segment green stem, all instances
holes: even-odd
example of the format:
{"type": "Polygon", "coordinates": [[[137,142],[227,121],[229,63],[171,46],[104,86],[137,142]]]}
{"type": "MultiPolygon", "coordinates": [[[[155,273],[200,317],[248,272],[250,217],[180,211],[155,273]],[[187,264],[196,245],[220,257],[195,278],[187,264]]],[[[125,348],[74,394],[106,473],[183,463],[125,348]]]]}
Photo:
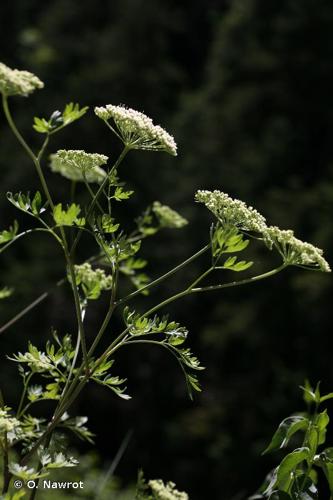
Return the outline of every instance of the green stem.
{"type": "MultiPolygon", "coordinates": [[[[35,155],[18,130],[15,124],[9,109],[7,97],[3,93],[2,100],[4,112],[9,125],[14,134],[33,162],[36,168],[43,190],[52,210],[54,209],[54,204],[45,179],[40,163],[39,159],[42,155],[48,142],[48,137],[46,138],[38,156],[35,155]]],[[[75,282],[75,273],[74,268],[68,248],[65,232],[63,227],[60,227],[60,231],[63,243],[63,248],[72,283],[72,287],[74,298],[78,327],[80,334],[82,352],[87,371],[88,369],[88,363],[85,339],[79,298],[78,291],[75,282]]]]}
{"type": "MultiPolygon", "coordinates": [[[[164,300],[144,313],[141,318],[147,317],[162,308],[178,299],[194,293],[209,291],[237,286],[255,282],[272,276],[278,273],[288,266],[284,264],[277,268],[257,276],[242,280],[219,285],[196,288],[188,288],[164,300]]],[[[127,327],[108,347],[102,354],[95,363],[92,372],[98,367],[100,363],[104,361],[109,355],[113,353],[113,349],[122,341],[128,332],[129,328],[127,327]]]]}
{"type": "MultiPolygon", "coordinates": [[[[63,278],[57,282],[54,286],[47,291],[43,293],[39,296],[22,310],[17,314],[10,320],[0,328],[0,334],[4,333],[6,330],[27,314],[39,304],[45,300],[57,287],[61,286],[67,282],[67,278],[63,278]]],[[[93,262],[101,256],[99,254],[93,256],[84,262],[93,262]]]]}
{"type": "Polygon", "coordinates": [[[192,289],[194,287],[207,276],[214,270],[214,266],[212,266],[198,277],[189,287],[189,289],[192,289]]]}
{"type": "MultiPolygon", "coordinates": [[[[83,175],[84,183],[93,201],[94,197],[95,199],[95,194],[91,188],[87,180],[85,175],[83,175]]],[[[104,211],[100,204],[98,200],[96,200],[96,204],[102,215],[104,212],[104,211]]]]}
{"type": "Polygon", "coordinates": [[[280,266],[272,270],[257,276],[252,277],[245,279],[224,284],[219,285],[215,285],[198,288],[192,288],[191,292],[196,293],[218,290],[246,284],[255,282],[272,276],[280,272],[288,266],[287,264],[283,264],[280,266]]]}
{"type": "Polygon", "coordinates": [[[7,493],[9,487],[11,476],[8,469],[9,461],[8,445],[7,432],[5,432],[4,435],[4,446],[3,467],[3,487],[2,492],[3,494],[7,493]]]}
{"type": "Polygon", "coordinates": [[[33,229],[29,229],[17,235],[5,245],[0,249],[0,254],[6,250],[9,247],[19,239],[20,239],[24,236],[35,232],[48,232],[50,233],[56,238],[58,242],[60,241],[57,235],[49,228],[50,229],[42,228],[35,228],[33,229]]]}
{"type": "MultiPolygon", "coordinates": [[[[99,188],[95,194],[93,199],[87,211],[86,219],[88,219],[92,212],[96,204],[98,199],[111,176],[116,168],[118,167],[125,157],[129,150],[129,148],[125,146],[120,155],[112,167],[109,173],[102,182],[99,188]]],[[[75,251],[76,247],[81,237],[81,232],[79,232],[76,237],[72,246],[71,250],[71,254],[72,256],[75,251]]]]}
{"type": "Polygon", "coordinates": [[[33,375],[33,372],[29,373],[29,374],[24,382],[24,386],[19,404],[17,412],[17,416],[18,420],[21,416],[21,413],[24,402],[26,395],[29,383],[33,375]]]}
{"type": "Polygon", "coordinates": [[[144,291],[160,283],[180,270],[196,259],[207,251],[211,246],[211,244],[207,244],[201,249],[190,257],[163,275],[148,284],[125,297],[116,302],[117,306],[127,302],[143,292],[144,291]]]}

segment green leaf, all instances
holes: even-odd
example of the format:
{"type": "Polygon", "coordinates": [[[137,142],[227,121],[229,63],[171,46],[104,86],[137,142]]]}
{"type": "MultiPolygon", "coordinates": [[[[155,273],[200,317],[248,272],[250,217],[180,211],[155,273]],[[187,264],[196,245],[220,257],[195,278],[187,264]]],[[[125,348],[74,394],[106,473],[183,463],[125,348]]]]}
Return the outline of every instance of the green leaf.
{"type": "Polygon", "coordinates": [[[316,486],[308,475],[304,474],[296,476],[295,480],[291,488],[291,494],[293,500],[318,500],[318,491],[316,486]]]}
{"type": "Polygon", "coordinates": [[[57,225],[62,226],[70,226],[75,225],[82,226],[86,223],[84,218],[77,218],[81,210],[79,205],[75,204],[76,203],[71,204],[68,208],[63,210],[61,202],[54,207],[53,213],[53,217],[57,225]]]}
{"type": "Polygon", "coordinates": [[[320,398],[321,400],[319,387],[320,385],[320,381],[317,385],[315,389],[314,390],[307,379],[306,378],[304,386],[300,386],[303,392],[303,397],[304,401],[308,404],[315,403],[320,403],[320,398]]]}
{"type": "Polygon", "coordinates": [[[3,299],[4,299],[12,295],[14,290],[15,289],[7,287],[3,287],[1,288],[0,289],[0,300],[3,299]]]}
{"type": "Polygon", "coordinates": [[[19,193],[14,194],[10,192],[7,193],[7,200],[11,203],[17,208],[22,211],[30,214],[34,216],[38,216],[45,211],[45,207],[42,207],[42,201],[41,196],[38,190],[31,201],[30,195],[29,191],[27,194],[19,193]]]}
{"type": "Polygon", "coordinates": [[[326,438],[326,429],[330,420],[326,410],[323,411],[323,412],[318,415],[315,422],[318,428],[318,435],[319,433],[318,440],[318,445],[322,445],[325,442],[326,438]]]}
{"type": "Polygon", "coordinates": [[[333,399],[333,392],[329,393],[321,397],[320,398],[320,403],[321,403],[327,400],[332,399],[333,399]]]}
{"type": "Polygon", "coordinates": [[[119,224],[114,224],[114,218],[107,214],[103,214],[99,219],[99,224],[103,232],[109,234],[113,233],[117,231],[119,227],[119,224]]]}
{"type": "Polygon", "coordinates": [[[293,472],[296,467],[303,461],[308,459],[310,455],[310,451],[308,447],[303,447],[295,450],[284,457],[278,468],[277,475],[277,481],[280,488],[285,489],[286,486],[289,486],[293,479],[293,472]]]}
{"type": "Polygon", "coordinates": [[[14,239],[17,234],[19,227],[18,222],[15,220],[12,226],[10,226],[8,230],[4,230],[1,232],[0,233],[0,245],[8,242],[14,239]]]}
{"type": "Polygon", "coordinates": [[[293,434],[300,430],[304,431],[308,428],[309,424],[309,420],[302,416],[292,416],[285,419],[281,422],[270,443],[268,447],[264,450],[263,455],[277,449],[284,448],[288,443],[293,434]]]}
{"type": "Polygon", "coordinates": [[[135,191],[124,191],[122,187],[121,186],[117,186],[119,187],[116,187],[114,195],[111,197],[117,201],[120,201],[128,199],[134,192],[135,191]]]}
{"type": "Polygon", "coordinates": [[[241,261],[237,262],[237,258],[238,257],[234,256],[233,257],[229,257],[224,263],[222,267],[225,269],[228,269],[236,272],[240,272],[245,270],[249,268],[253,265],[252,261],[247,262],[245,261],[241,261]]]}
{"type": "Polygon", "coordinates": [[[41,211],[42,200],[41,195],[39,191],[37,191],[31,203],[31,210],[34,215],[39,215],[39,214],[41,211]]]}
{"type": "Polygon", "coordinates": [[[93,439],[94,435],[86,426],[88,419],[86,416],[78,416],[70,418],[66,412],[61,419],[61,426],[65,427],[77,435],[81,439],[93,444],[94,443],[93,439]]]}
{"type": "Polygon", "coordinates": [[[318,455],[315,458],[315,462],[317,466],[321,467],[326,477],[329,487],[331,494],[333,494],[333,447],[328,447],[330,448],[327,448],[318,455]]]}
{"type": "Polygon", "coordinates": [[[52,128],[50,124],[46,119],[42,118],[34,117],[34,122],[33,126],[34,130],[40,133],[49,133],[49,132],[52,128]]]}
{"type": "Polygon", "coordinates": [[[51,134],[56,132],[62,128],[77,120],[83,116],[87,111],[89,107],[84,107],[80,109],[79,104],[70,103],[65,106],[65,108],[62,113],[59,111],[54,111],[48,120],[44,118],[34,117],[34,122],[33,126],[34,130],[39,133],[46,134],[51,134]]]}
{"type": "Polygon", "coordinates": [[[83,116],[85,115],[89,108],[90,107],[86,106],[80,109],[79,103],[75,103],[71,102],[71,103],[67,104],[62,114],[63,122],[65,126],[79,119],[83,116]]]}

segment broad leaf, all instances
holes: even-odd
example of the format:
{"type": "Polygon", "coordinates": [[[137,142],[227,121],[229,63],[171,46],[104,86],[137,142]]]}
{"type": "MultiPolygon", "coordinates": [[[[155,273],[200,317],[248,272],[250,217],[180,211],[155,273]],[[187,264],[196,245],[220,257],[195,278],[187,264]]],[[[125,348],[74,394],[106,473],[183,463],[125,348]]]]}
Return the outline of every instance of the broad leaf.
{"type": "Polygon", "coordinates": [[[302,474],[296,477],[291,488],[291,494],[293,500],[318,500],[318,491],[316,486],[308,475],[302,474]]]}
{"type": "Polygon", "coordinates": [[[292,416],[285,419],[281,422],[270,443],[268,447],[264,450],[263,455],[277,449],[284,448],[288,443],[293,434],[300,430],[306,430],[309,424],[309,420],[302,416],[292,416]]]}
{"type": "Polygon", "coordinates": [[[300,463],[309,458],[310,454],[310,450],[306,447],[302,447],[297,449],[290,453],[283,459],[278,468],[277,475],[277,481],[280,489],[284,489],[289,486],[293,478],[293,474],[294,470],[300,463]]]}

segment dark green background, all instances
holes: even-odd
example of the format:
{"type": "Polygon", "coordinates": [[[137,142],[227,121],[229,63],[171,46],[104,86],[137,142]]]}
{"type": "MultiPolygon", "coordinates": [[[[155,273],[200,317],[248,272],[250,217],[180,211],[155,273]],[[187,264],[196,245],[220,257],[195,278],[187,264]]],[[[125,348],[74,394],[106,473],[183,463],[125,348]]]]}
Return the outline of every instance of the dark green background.
{"type": "MultiPolygon", "coordinates": [[[[255,206],[266,215],[270,223],[295,230],[297,236],[325,249],[327,258],[332,261],[333,155],[332,129],[333,107],[333,2],[322,0],[232,0],[226,1],[116,0],[58,0],[51,2],[17,0],[0,5],[0,59],[8,65],[36,72],[47,86],[28,99],[13,99],[12,105],[22,131],[37,148],[39,138],[31,128],[33,115],[47,115],[72,100],[88,106],[123,103],[145,112],[175,135],[180,150],[177,159],[162,154],[132,153],[120,173],[137,192],[120,217],[130,220],[148,203],[157,199],[173,206],[191,220],[183,231],[167,231],[143,246],[142,255],[150,259],[148,271],[153,278],[198,249],[207,240],[210,216],[192,201],[195,190],[201,188],[218,188],[255,206]]],[[[123,403],[101,388],[89,387],[74,410],[88,415],[104,462],[112,459],[126,432],[133,428],[133,438],[117,472],[125,483],[133,480],[140,465],[149,477],[172,479],[195,500],[215,499],[230,500],[243,499],[257,487],[266,472],[276,463],[273,457],[259,457],[280,419],[303,406],[298,387],[307,375],[312,381],[322,380],[323,390],[333,390],[331,337],[332,283],[331,276],[291,269],[278,277],[250,286],[185,299],[167,308],[174,319],[190,327],[190,344],[208,369],[201,375],[204,391],[192,403],[187,399],[182,377],[175,363],[162,351],[147,348],[121,352],[115,367],[120,375],[129,375],[128,388],[134,399],[123,403]]],[[[63,273],[61,255],[44,235],[27,238],[1,256],[1,283],[16,287],[16,295],[1,304],[1,324],[55,282],[63,273]]],[[[62,333],[75,331],[67,291],[57,292],[1,337],[1,387],[8,401],[13,405],[19,390],[15,369],[5,360],[5,353],[24,349],[30,337],[41,347],[49,335],[50,323],[62,333]]],[[[17,215],[8,207],[4,192],[33,190],[39,185],[32,167],[0,118],[1,174],[0,227],[5,227],[17,215]]],[[[120,149],[115,139],[90,110],[89,116],[56,136],[49,152],[63,147],[103,153],[115,158],[120,149]]],[[[202,261],[158,289],[156,301],[177,290],[206,264],[202,261]]],[[[277,257],[254,247],[252,253],[257,257],[252,272],[259,272],[278,263],[277,257]]],[[[68,188],[66,182],[48,173],[56,199],[66,199],[68,188]]],[[[103,303],[88,315],[91,338],[104,310],[103,303]]],[[[91,252],[87,242],[81,257],[91,252]]]]}

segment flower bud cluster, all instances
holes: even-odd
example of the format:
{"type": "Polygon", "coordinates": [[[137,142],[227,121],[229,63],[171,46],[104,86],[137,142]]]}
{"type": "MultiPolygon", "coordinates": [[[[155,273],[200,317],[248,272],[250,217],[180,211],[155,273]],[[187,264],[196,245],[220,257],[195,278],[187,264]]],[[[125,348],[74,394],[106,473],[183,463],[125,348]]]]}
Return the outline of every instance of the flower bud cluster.
{"type": "Polygon", "coordinates": [[[80,265],[75,265],[75,277],[77,285],[81,285],[88,299],[97,299],[102,291],[111,289],[112,285],[112,276],[106,274],[101,268],[93,269],[89,263],[84,263],[80,265]]]}
{"type": "Polygon", "coordinates": [[[40,89],[44,87],[44,83],[36,76],[34,74],[27,71],[23,71],[16,69],[12,69],[8,67],[4,64],[0,62],[0,92],[7,96],[19,95],[22,96],[27,96],[31,93],[36,89],[40,89]]]}
{"type": "Polygon", "coordinates": [[[331,272],[328,262],[324,259],[322,250],[314,246],[295,237],[293,230],[283,230],[274,226],[267,226],[265,218],[257,211],[240,200],[232,199],[229,195],[217,190],[213,191],[201,190],[196,193],[196,201],[204,203],[209,210],[216,216],[222,226],[234,226],[241,230],[260,233],[270,250],[274,247],[279,251],[286,265],[297,265],[319,270],[323,272],[331,272]]]}
{"type": "Polygon", "coordinates": [[[195,197],[196,201],[204,203],[209,210],[218,218],[222,225],[227,225],[236,226],[243,230],[263,233],[266,228],[266,219],[256,210],[250,206],[249,208],[243,201],[231,198],[229,195],[218,190],[214,190],[213,192],[206,190],[198,190],[195,197]]]}
{"type": "Polygon", "coordinates": [[[152,209],[159,221],[161,226],[169,228],[180,228],[188,224],[188,221],[177,212],[166,205],[162,205],[160,202],[156,201],[153,204],[152,209]]]}
{"type": "Polygon", "coordinates": [[[85,180],[90,183],[101,183],[106,176],[106,173],[100,166],[107,163],[108,157],[104,155],[95,153],[87,153],[82,150],[60,150],[55,154],[51,155],[50,159],[51,159],[50,167],[53,172],[59,173],[70,180],[77,181],[83,181],[85,180]]]}
{"type": "Polygon", "coordinates": [[[126,146],[132,149],[136,149],[156,151],[164,151],[174,156],[177,156],[177,146],[173,137],[161,127],[154,124],[152,120],[144,114],[124,106],[107,105],[104,107],[95,107],[95,114],[104,121],[113,120],[117,128],[118,132],[111,127],[116,134],[123,142],[126,146]]]}
{"type": "Polygon", "coordinates": [[[148,484],[152,491],[155,497],[161,500],[188,500],[188,496],[187,493],[178,491],[175,487],[175,483],[169,482],[165,485],[162,480],[149,480],[148,484]]]}
{"type": "Polygon", "coordinates": [[[295,237],[292,230],[282,230],[275,226],[269,226],[264,233],[264,237],[269,247],[275,246],[283,257],[286,264],[299,265],[312,268],[316,268],[323,272],[330,272],[331,270],[329,265],[323,256],[323,250],[320,249],[309,243],[305,242],[295,237]]]}

